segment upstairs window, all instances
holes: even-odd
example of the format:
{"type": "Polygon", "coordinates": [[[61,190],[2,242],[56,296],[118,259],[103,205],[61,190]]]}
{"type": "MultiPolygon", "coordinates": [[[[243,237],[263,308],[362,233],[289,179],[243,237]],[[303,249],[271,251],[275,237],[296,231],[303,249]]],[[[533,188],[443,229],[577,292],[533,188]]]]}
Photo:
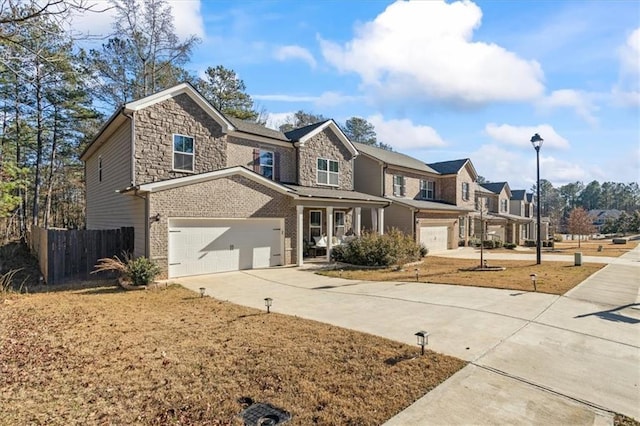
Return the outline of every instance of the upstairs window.
{"type": "Polygon", "coordinates": [[[193,137],[175,134],[173,137],[173,169],[176,170],[194,172],[194,141],[193,137]]]}
{"type": "Polygon", "coordinates": [[[420,183],[420,197],[423,199],[427,199],[431,200],[435,199],[435,182],[433,181],[421,180],[420,183]]]}
{"type": "Polygon", "coordinates": [[[259,174],[269,179],[274,180],[274,153],[270,151],[260,150],[259,157],[259,174]]]}
{"type": "Polygon", "coordinates": [[[331,160],[327,159],[317,158],[317,183],[325,185],[338,186],[339,166],[338,161],[331,160]]]}
{"type": "Polygon", "coordinates": [[[504,199],[500,201],[501,205],[501,211],[504,212],[508,212],[508,200],[504,199]]]}
{"type": "Polygon", "coordinates": [[[398,175],[394,175],[393,178],[393,195],[396,196],[404,196],[405,194],[405,181],[404,176],[398,175]]]}
{"type": "Polygon", "coordinates": [[[462,198],[464,201],[468,201],[470,196],[469,191],[470,191],[470,187],[469,183],[465,182],[463,182],[462,185],[462,198]]]}

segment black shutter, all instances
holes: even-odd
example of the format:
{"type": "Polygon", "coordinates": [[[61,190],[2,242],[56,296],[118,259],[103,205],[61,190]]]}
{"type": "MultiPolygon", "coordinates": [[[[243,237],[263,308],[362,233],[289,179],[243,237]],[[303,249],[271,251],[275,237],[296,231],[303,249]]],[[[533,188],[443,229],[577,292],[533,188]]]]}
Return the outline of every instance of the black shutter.
{"type": "Polygon", "coordinates": [[[273,175],[273,179],[277,182],[281,181],[280,180],[280,153],[278,152],[274,152],[274,161],[273,168],[274,166],[273,175]]]}
{"type": "Polygon", "coordinates": [[[260,173],[260,149],[254,149],[253,152],[253,171],[257,173],[260,173]]]}

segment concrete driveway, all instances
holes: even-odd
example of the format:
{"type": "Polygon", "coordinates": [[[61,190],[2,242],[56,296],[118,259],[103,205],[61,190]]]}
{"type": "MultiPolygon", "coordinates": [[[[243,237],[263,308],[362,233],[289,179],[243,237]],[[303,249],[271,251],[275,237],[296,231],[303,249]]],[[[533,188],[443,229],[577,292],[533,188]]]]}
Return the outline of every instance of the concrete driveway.
{"type": "Polygon", "coordinates": [[[273,298],[273,311],[308,318],[377,335],[414,345],[414,332],[424,329],[430,332],[429,349],[468,360],[470,364],[447,381],[389,421],[389,425],[452,424],[612,424],[612,411],[640,419],[640,306],[638,298],[640,263],[635,252],[625,259],[610,265],[563,297],[526,292],[417,283],[354,281],[328,278],[295,268],[277,268],[183,278],[176,281],[195,291],[204,286],[208,296],[262,309],[265,297],[273,298]]]}

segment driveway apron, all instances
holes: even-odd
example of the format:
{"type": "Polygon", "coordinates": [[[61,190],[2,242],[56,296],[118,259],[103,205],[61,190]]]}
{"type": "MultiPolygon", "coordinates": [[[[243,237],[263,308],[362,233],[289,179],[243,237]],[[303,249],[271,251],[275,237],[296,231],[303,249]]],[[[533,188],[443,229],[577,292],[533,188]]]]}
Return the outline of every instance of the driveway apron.
{"type": "Polygon", "coordinates": [[[612,424],[612,411],[640,419],[640,314],[638,298],[640,264],[637,249],[615,261],[562,297],[544,294],[492,289],[419,283],[354,281],[320,276],[297,268],[276,268],[182,278],[175,281],[195,291],[204,286],[207,295],[263,310],[265,296],[273,299],[272,311],[320,321],[413,344],[415,332],[423,329],[430,332],[429,349],[468,360],[470,364],[441,385],[390,420],[389,425],[452,424],[612,424]]]}

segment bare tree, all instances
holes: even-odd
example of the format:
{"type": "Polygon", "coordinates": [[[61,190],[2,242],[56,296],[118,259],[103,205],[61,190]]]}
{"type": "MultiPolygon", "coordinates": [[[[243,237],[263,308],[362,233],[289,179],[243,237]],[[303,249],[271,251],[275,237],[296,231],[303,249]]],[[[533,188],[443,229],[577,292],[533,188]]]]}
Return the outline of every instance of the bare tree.
{"type": "Polygon", "coordinates": [[[567,226],[570,233],[578,235],[578,247],[580,247],[581,239],[582,236],[590,235],[594,233],[595,229],[592,218],[589,215],[583,208],[579,207],[572,210],[570,213],[567,226]]]}

